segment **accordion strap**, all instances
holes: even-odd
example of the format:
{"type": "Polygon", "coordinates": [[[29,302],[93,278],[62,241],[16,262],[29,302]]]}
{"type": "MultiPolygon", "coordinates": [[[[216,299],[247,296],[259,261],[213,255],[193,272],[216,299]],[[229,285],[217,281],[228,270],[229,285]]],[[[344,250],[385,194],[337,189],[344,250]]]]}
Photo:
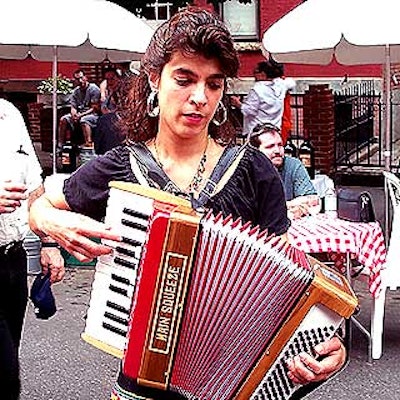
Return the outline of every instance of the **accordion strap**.
{"type": "Polygon", "coordinates": [[[197,198],[182,192],[170,179],[156,161],[147,147],[142,143],[135,143],[127,146],[130,152],[130,161],[132,170],[139,183],[144,186],[151,186],[169,192],[178,196],[190,197],[190,200],[194,208],[203,207],[211,197],[220,191],[232,175],[244,153],[245,146],[230,146],[226,147],[218,163],[197,198]]]}

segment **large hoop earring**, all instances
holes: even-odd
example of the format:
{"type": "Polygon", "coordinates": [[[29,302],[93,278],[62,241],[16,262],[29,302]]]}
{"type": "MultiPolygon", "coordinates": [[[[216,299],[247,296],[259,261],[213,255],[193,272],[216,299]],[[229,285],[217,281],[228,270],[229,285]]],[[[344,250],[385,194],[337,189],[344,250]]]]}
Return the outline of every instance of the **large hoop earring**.
{"type": "Polygon", "coordinates": [[[227,120],[227,110],[225,106],[222,101],[219,101],[218,107],[214,115],[214,117],[212,120],[212,121],[216,126],[220,126],[226,122],[227,120]],[[221,118],[219,119],[215,118],[218,114],[221,118]]]}
{"type": "Polygon", "coordinates": [[[147,99],[147,105],[146,109],[147,113],[150,117],[157,117],[159,114],[160,108],[159,110],[158,99],[158,91],[156,90],[151,90],[151,91],[147,99]]]}

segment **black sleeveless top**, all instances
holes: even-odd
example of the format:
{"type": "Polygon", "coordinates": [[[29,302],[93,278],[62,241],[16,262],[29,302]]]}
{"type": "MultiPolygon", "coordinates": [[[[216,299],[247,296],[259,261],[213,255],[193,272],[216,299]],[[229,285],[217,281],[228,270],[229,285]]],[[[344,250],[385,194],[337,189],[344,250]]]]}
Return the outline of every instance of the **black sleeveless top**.
{"type": "MultiPolygon", "coordinates": [[[[285,233],[290,225],[287,212],[283,188],[280,177],[272,163],[260,152],[251,146],[247,146],[241,159],[236,169],[223,188],[208,200],[204,206],[216,212],[222,212],[225,216],[230,214],[235,218],[241,217],[243,221],[249,221],[263,229],[267,229],[270,234],[274,233],[278,235],[285,233]]],[[[131,168],[129,148],[125,145],[114,148],[105,154],[94,159],[83,165],[64,182],[64,192],[67,202],[73,211],[81,213],[100,221],[105,215],[109,190],[108,183],[113,180],[139,183],[131,168]]]]}

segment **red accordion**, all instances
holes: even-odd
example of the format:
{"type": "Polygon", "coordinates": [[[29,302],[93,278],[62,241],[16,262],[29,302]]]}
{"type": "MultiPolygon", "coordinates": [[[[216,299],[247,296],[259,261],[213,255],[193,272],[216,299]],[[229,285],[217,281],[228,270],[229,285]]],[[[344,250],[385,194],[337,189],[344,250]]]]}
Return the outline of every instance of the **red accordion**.
{"type": "Polygon", "coordinates": [[[97,347],[122,358],[123,372],[141,385],[175,391],[190,399],[288,399],[298,387],[291,382],[286,375],[285,360],[303,351],[312,352],[315,345],[331,338],[346,318],[350,317],[358,304],[354,294],[344,277],[276,237],[271,237],[242,221],[209,214],[201,217],[189,207],[191,203],[160,191],[126,183],[112,183],[106,218],[106,223],[120,227],[123,239],[111,255],[100,257],[97,264],[83,338],[97,347]]]}

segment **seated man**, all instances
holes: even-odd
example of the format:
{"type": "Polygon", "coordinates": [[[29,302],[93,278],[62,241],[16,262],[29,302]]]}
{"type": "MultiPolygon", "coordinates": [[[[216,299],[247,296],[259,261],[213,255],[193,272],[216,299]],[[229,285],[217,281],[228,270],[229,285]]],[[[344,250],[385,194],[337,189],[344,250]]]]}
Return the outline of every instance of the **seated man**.
{"type": "Polygon", "coordinates": [[[78,84],[73,91],[70,98],[71,112],[61,117],[59,127],[59,143],[61,144],[70,141],[75,144],[84,144],[85,147],[93,147],[92,131],[96,126],[99,115],[100,88],[95,84],[89,82],[83,70],[76,70],[73,75],[75,80],[78,84]],[[79,135],[80,131],[79,128],[81,128],[83,135],[83,142],[79,135]]]}
{"type": "Polygon", "coordinates": [[[267,124],[256,128],[252,133],[250,139],[250,143],[264,153],[278,170],[281,176],[284,188],[289,217],[295,219],[320,210],[320,200],[307,172],[300,160],[296,158],[285,156],[283,142],[278,128],[271,124],[267,124]]]}

